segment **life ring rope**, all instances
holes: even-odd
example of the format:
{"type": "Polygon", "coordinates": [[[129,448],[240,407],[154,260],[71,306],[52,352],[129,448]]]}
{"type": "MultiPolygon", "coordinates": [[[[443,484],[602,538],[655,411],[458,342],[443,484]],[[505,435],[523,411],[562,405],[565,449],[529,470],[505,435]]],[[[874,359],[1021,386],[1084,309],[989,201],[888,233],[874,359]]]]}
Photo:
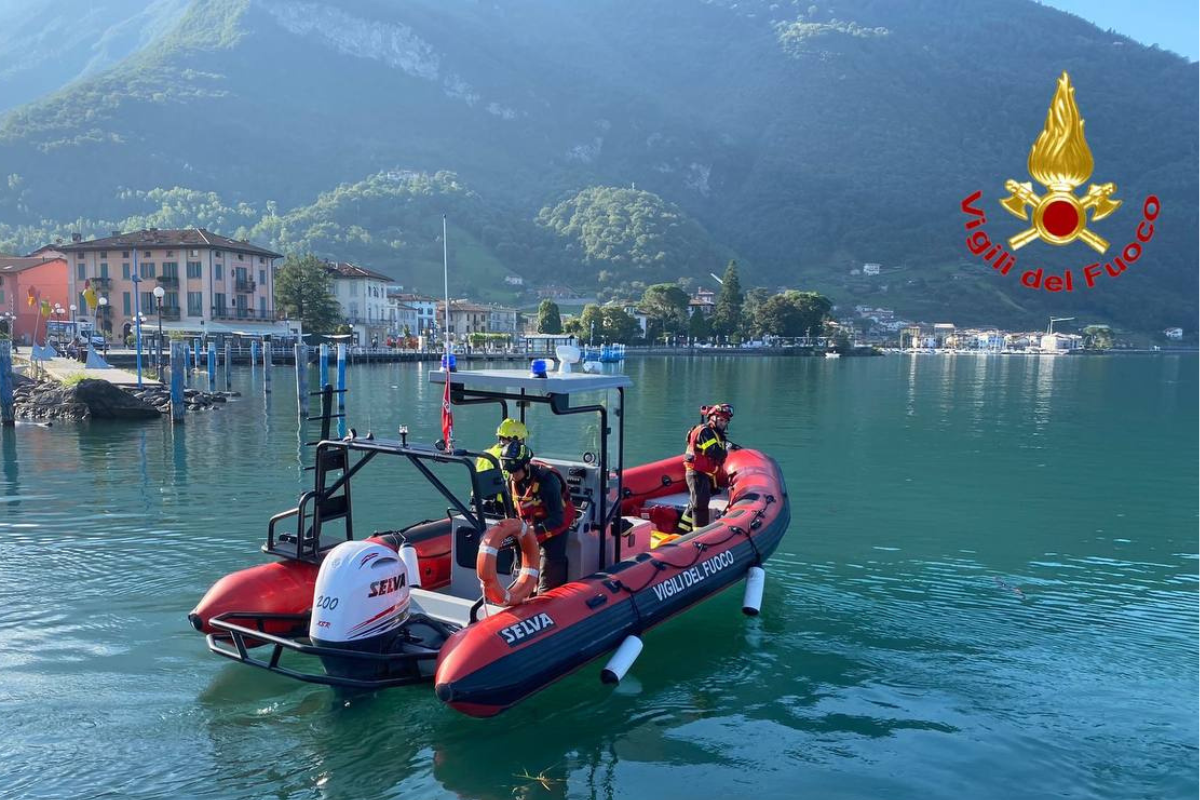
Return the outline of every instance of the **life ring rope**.
{"type": "Polygon", "coordinates": [[[478,551],[476,566],[484,598],[487,602],[505,606],[517,605],[529,598],[536,590],[540,576],[538,565],[540,558],[540,550],[535,531],[523,521],[516,519],[504,519],[485,532],[478,551]],[[515,538],[521,550],[521,566],[513,583],[507,587],[502,585],[498,576],[497,563],[500,545],[508,538],[515,538]]]}

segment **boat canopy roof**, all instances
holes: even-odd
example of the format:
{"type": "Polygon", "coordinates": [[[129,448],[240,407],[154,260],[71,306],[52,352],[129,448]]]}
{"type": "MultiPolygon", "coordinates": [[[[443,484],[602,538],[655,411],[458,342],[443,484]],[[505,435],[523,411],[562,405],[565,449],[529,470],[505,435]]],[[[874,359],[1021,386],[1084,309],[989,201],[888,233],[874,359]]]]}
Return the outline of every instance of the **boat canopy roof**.
{"type": "MultiPolygon", "coordinates": [[[[520,390],[529,395],[571,394],[630,387],[632,382],[628,375],[620,374],[594,374],[581,372],[561,373],[548,370],[546,378],[533,377],[527,369],[497,369],[460,371],[450,372],[452,385],[461,386],[464,390],[497,393],[504,393],[520,390]]],[[[430,371],[430,382],[440,384],[444,382],[446,373],[440,369],[430,371]]]]}

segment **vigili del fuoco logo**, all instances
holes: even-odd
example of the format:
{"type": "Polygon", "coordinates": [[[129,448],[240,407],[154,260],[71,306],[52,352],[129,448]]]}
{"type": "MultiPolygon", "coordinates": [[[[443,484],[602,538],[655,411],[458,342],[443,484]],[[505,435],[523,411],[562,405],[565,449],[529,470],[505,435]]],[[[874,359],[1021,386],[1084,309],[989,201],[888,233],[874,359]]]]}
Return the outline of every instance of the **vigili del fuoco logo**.
{"type": "MultiPolygon", "coordinates": [[[[1011,252],[1038,240],[1056,246],[1067,246],[1079,240],[1100,254],[1108,253],[1110,242],[1089,226],[1109,217],[1123,205],[1115,196],[1118,189],[1114,183],[1092,184],[1081,198],[1075,190],[1090,179],[1095,165],[1084,135],[1084,122],[1079,113],[1068,73],[1062,73],[1042,131],[1028,155],[1028,173],[1047,189],[1039,196],[1030,181],[1007,180],[1004,187],[1011,195],[999,201],[1000,206],[1019,219],[1032,222],[1030,227],[1006,240],[1011,252]]],[[[1141,218],[1129,243],[1107,261],[1088,264],[1081,269],[1082,286],[1092,289],[1103,274],[1116,279],[1143,256],[1143,246],[1151,241],[1161,208],[1158,198],[1151,194],[1142,203],[1141,218]]],[[[1001,274],[1009,276],[1017,262],[1016,256],[991,240],[984,228],[988,220],[980,204],[984,193],[978,190],[963,200],[960,207],[966,216],[967,248],[1001,274]]],[[[1045,275],[1041,267],[1020,272],[1020,281],[1025,287],[1053,292],[1073,291],[1077,283],[1073,268],[1061,274],[1045,275]]]]}

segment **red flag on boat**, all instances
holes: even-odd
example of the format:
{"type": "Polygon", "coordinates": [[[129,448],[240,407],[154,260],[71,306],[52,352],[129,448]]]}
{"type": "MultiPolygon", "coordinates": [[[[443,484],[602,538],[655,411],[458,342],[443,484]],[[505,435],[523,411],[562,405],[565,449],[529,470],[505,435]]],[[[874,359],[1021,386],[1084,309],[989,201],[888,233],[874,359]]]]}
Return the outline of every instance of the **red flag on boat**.
{"type": "Polygon", "coordinates": [[[453,418],[451,408],[451,375],[447,367],[445,370],[445,384],[442,408],[442,436],[447,450],[452,449],[453,431],[453,418]]]}

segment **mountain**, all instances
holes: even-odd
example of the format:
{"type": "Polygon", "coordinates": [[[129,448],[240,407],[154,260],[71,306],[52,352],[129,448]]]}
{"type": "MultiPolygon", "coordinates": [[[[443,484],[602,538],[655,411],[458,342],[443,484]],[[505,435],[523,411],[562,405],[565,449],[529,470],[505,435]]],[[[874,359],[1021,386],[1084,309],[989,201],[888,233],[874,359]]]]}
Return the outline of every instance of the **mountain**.
{"type": "MultiPolygon", "coordinates": [[[[209,215],[211,228],[365,263],[409,285],[436,287],[441,213],[449,213],[470,287],[500,294],[503,274],[590,287],[678,277],[702,278],[737,256],[750,284],[817,287],[843,305],[870,303],[927,319],[1033,325],[1053,310],[1149,330],[1197,317],[1197,66],[1060,12],[1024,0],[846,0],[818,5],[760,0],[628,0],[473,2],[469,0],[208,0],[191,4],[173,28],[110,68],[8,112],[0,121],[0,244],[11,248],[74,226],[101,232],[142,219],[209,215]],[[1119,247],[1131,239],[1143,197],[1157,194],[1164,210],[1143,260],[1120,279],[1066,296],[1035,292],[973,260],[965,248],[961,199],[982,189],[994,238],[1012,236],[1022,225],[999,210],[1005,179],[1029,180],[1025,162],[1063,69],[1071,74],[1095,163],[1093,182],[1114,182],[1126,206],[1096,227],[1119,247]],[[880,280],[850,275],[864,261],[884,264],[880,280]]],[[[1082,243],[1058,249],[1037,242],[1019,253],[1022,264],[1077,271],[1093,259],[1082,243]]]]}

